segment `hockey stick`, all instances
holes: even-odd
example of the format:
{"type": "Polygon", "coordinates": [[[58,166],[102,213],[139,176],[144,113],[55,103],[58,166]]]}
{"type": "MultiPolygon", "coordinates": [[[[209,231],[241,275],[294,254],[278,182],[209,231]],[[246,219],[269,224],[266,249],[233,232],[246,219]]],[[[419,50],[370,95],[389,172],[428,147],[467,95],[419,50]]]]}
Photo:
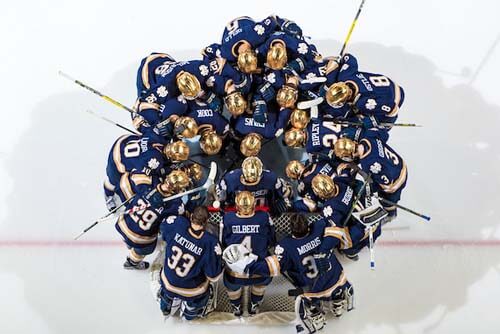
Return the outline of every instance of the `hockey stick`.
{"type": "Polygon", "coordinates": [[[141,134],[137,132],[130,129],[103,116],[99,115],[94,112],[90,110],[86,110],[86,112],[109,123],[114,125],[135,135],[139,135],[141,134]]]}
{"type": "MultiPolygon", "coordinates": [[[[202,191],[207,190],[210,186],[214,184],[214,182],[217,172],[217,165],[213,160],[211,163],[209,174],[204,184],[201,186],[167,197],[163,199],[163,202],[167,202],[193,193],[202,191]]],[[[123,213],[125,214],[130,214],[139,211],[143,210],[150,206],[150,204],[146,204],[148,205],[135,206],[128,210],[123,213]]]]}
{"type": "Polygon", "coordinates": [[[417,212],[413,210],[403,206],[391,201],[385,199],[377,195],[375,195],[379,200],[388,204],[392,206],[396,206],[396,207],[415,215],[428,221],[432,220],[431,219],[431,217],[417,212]]]}
{"type": "Polygon", "coordinates": [[[359,17],[360,15],[365,2],[365,0],[362,0],[355,17],[352,23],[348,33],[341,50],[340,53],[340,57],[341,59],[344,54],[345,50],[350,39],[352,33],[359,17]]]}
{"type": "MultiPolygon", "coordinates": [[[[380,122],[379,127],[386,128],[391,128],[395,126],[400,127],[422,127],[424,126],[412,123],[381,123],[380,122]]],[[[363,123],[359,122],[343,121],[334,120],[334,124],[344,125],[359,126],[363,126],[363,123]]]]}
{"type": "Polygon", "coordinates": [[[106,95],[105,95],[91,87],[78,80],[73,78],[67,74],[59,70],[58,74],[67,79],[86,89],[118,107],[128,111],[129,112],[133,114],[136,113],[134,110],[124,105],[110,97],[106,95]]]}
{"type": "Polygon", "coordinates": [[[126,200],[114,209],[104,216],[96,220],[93,224],[86,228],[78,235],[73,239],[76,240],[78,239],[84,234],[101,222],[107,219],[113,215],[115,213],[122,207],[132,200],[135,196],[135,195],[126,200]]]}

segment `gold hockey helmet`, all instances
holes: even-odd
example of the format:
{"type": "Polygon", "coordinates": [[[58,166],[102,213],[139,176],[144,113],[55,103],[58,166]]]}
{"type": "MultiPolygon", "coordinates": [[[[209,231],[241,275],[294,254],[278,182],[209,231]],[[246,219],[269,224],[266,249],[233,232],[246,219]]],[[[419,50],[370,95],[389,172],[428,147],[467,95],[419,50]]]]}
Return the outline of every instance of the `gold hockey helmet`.
{"type": "Polygon", "coordinates": [[[242,163],[242,173],[243,181],[248,184],[255,184],[259,182],[262,175],[263,169],[263,165],[261,161],[258,157],[247,157],[242,163]]]}
{"type": "Polygon", "coordinates": [[[278,91],[276,96],[276,100],[280,107],[286,108],[290,108],[294,107],[296,102],[298,98],[298,92],[297,88],[291,85],[283,85],[278,91]]]}
{"type": "Polygon", "coordinates": [[[307,138],[307,134],[305,130],[303,129],[299,129],[292,127],[291,129],[285,132],[284,137],[284,141],[287,146],[294,148],[301,148],[305,147],[307,138]]]}
{"type": "Polygon", "coordinates": [[[190,183],[190,180],[188,176],[184,171],[180,170],[175,170],[166,176],[164,184],[166,185],[166,188],[167,192],[175,194],[181,192],[185,190],[189,187],[190,183]]]}
{"type": "Polygon", "coordinates": [[[194,163],[188,166],[183,169],[186,174],[192,179],[196,182],[200,181],[202,179],[203,175],[203,171],[201,165],[197,164],[198,163],[194,163]]]}
{"type": "Polygon", "coordinates": [[[242,114],[243,114],[247,107],[247,102],[245,98],[243,97],[242,93],[238,91],[234,91],[225,97],[224,101],[228,110],[232,115],[236,117],[242,114]]]}
{"type": "Polygon", "coordinates": [[[298,129],[302,129],[306,128],[310,120],[308,114],[305,110],[297,109],[296,109],[291,113],[290,118],[290,122],[293,127],[298,129]]]}
{"type": "Polygon", "coordinates": [[[184,161],[188,159],[190,152],[189,146],[184,142],[182,141],[176,141],[165,146],[164,149],[164,153],[171,161],[175,162],[184,161]]]}
{"type": "Polygon", "coordinates": [[[247,135],[246,135],[244,139],[242,141],[240,145],[240,150],[243,155],[247,157],[253,156],[257,156],[261,150],[261,146],[262,136],[256,133],[251,133],[247,135]]]}
{"type": "Polygon", "coordinates": [[[235,201],[236,209],[238,214],[247,216],[253,214],[255,209],[256,202],[254,197],[252,193],[248,191],[242,191],[238,193],[237,193],[235,197],[235,201]]]}
{"type": "Polygon", "coordinates": [[[178,74],[177,73],[176,82],[177,86],[184,98],[192,100],[199,96],[201,91],[201,85],[198,79],[192,74],[188,72],[182,71],[178,74]]]}
{"type": "Polygon", "coordinates": [[[322,174],[317,174],[319,175],[314,176],[312,180],[312,189],[315,195],[319,197],[324,200],[330,199],[335,196],[338,190],[332,178],[326,175],[322,174]]]}
{"type": "Polygon", "coordinates": [[[286,65],[288,60],[287,55],[286,45],[284,41],[280,40],[276,40],[270,43],[270,47],[267,53],[266,60],[268,67],[274,70],[279,70],[283,69],[286,65]]]}
{"type": "Polygon", "coordinates": [[[248,74],[257,71],[257,66],[258,60],[255,51],[251,49],[251,45],[245,41],[240,44],[238,52],[237,61],[238,68],[244,73],[248,74]],[[242,46],[244,46],[244,50],[240,51],[242,46]]]}
{"type": "Polygon", "coordinates": [[[286,165],[285,172],[286,176],[291,179],[296,180],[300,177],[303,172],[305,168],[304,164],[297,160],[292,160],[286,165]]]}
{"type": "Polygon", "coordinates": [[[335,108],[342,107],[352,96],[352,89],[344,82],[336,82],[329,87],[326,93],[325,97],[327,102],[330,106],[335,108]]]}
{"type": "Polygon", "coordinates": [[[208,155],[214,155],[220,152],[221,149],[223,144],[222,138],[215,131],[211,130],[205,130],[201,135],[199,142],[200,147],[203,152],[208,155]]]}
{"type": "Polygon", "coordinates": [[[337,140],[334,145],[334,152],[337,157],[344,161],[346,161],[350,162],[354,160],[354,157],[356,152],[357,146],[356,142],[355,142],[349,138],[345,137],[342,137],[337,140]]]}
{"type": "Polygon", "coordinates": [[[174,127],[174,133],[180,138],[192,138],[196,136],[198,131],[198,126],[196,122],[193,118],[185,116],[183,116],[178,118],[175,122],[174,127]]]}

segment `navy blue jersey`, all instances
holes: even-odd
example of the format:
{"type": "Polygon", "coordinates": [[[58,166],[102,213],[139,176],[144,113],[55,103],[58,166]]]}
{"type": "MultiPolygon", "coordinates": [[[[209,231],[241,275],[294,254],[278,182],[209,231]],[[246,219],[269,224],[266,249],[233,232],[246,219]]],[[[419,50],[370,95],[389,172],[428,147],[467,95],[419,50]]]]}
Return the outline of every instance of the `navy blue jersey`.
{"type": "Polygon", "coordinates": [[[263,170],[261,179],[255,184],[247,184],[244,180],[241,168],[233,170],[226,174],[216,187],[217,196],[221,202],[226,202],[226,205],[234,205],[234,199],[237,192],[244,191],[249,191],[254,195],[257,206],[269,206],[274,196],[279,196],[279,198],[288,197],[285,193],[286,191],[286,187],[283,180],[277,176],[274,172],[267,170],[263,170]]]}
{"type": "Polygon", "coordinates": [[[246,74],[242,72],[235,66],[223,59],[209,61],[209,64],[211,75],[209,79],[208,84],[214,92],[220,95],[226,95],[232,83],[234,85],[235,90],[240,92],[244,95],[247,95],[251,90],[254,76],[251,74],[246,74]]]}
{"type": "Polygon", "coordinates": [[[331,121],[325,120],[316,119],[312,119],[309,123],[307,127],[307,136],[306,149],[307,153],[319,153],[328,154],[332,150],[335,143],[340,136],[342,130],[342,126],[331,121]]]}
{"type": "Polygon", "coordinates": [[[287,124],[291,113],[291,109],[285,108],[277,113],[271,112],[267,114],[267,123],[262,123],[256,122],[252,116],[246,115],[242,115],[236,118],[232,117],[230,121],[236,135],[241,138],[250,133],[256,133],[267,139],[272,139],[278,137],[283,133],[283,129],[287,124]]]}
{"type": "Polygon", "coordinates": [[[180,298],[184,300],[189,300],[206,293],[210,281],[216,281],[220,277],[222,270],[222,265],[221,258],[222,250],[218,242],[216,237],[206,231],[197,234],[191,229],[189,220],[181,216],[169,216],[161,226],[161,234],[163,239],[166,243],[165,258],[164,266],[161,275],[161,284],[163,288],[180,298]]]}
{"type": "Polygon", "coordinates": [[[221,56],[220,50],[221,46],[221,45],[217,43],[213,43],[208,46],[203,49],[202,49],[201,53],[205,62],[209,62],[216,59],[221,56]]]}
{"type": "Polygon", "coordinates": [[[282,31],[277,31],[270,35],[268,39],[260,46],[256,50],[258,55],[265,59],[268,51],[273,43],[277,41],[282,41],[285,45],[287,52],[287,56],[288,62],[294,60],[298,61],[302,68],[297,72],[299,73],[315,64],[315,59],[318,55],[315,47],[313,47],[303,39],[292,36],[282,31]]]}
{"type": "MultiPolygon", "coordinates": [[[[184,214],[184,205],[181,199],[176,199],[164,203],[159,207],[155,207],[149,206],[144,209],[128,214],[121,214],[115,226],[115,227],[122,236],[129,247],[136,248],[141,248],[156,242],[161,222],[167,217],[173,215],[180,215],[184,214]]],[[[148,202],[139,196],[137,196],[126,205],[126,211],[137,206],[147,206],[148,202]]]]}
{"type": "Polygon", "coordinates": [[[235,19],[229,22],[226,26],[223,33],[221,45],[221,56],[231,62],[236,62],[237,58],[237,47],[240,42],[246,41],[254,48],[263,43],[277,28],[277,22],[273,17],[269,17],[260,22],[255,22],[251,17],[243,16],[235,19]]]}
{"type": "Polygon", "coordinates": [[[139,175],[142,179],[143,175],[147,177],[152,175],[161,176],[165,174],[168,166],[168,160],[163,153],[163,144],[159,143],[156,139],[151,136],[125,135],[118,138],[112,147],[108,156],[108,161],[106,169],[107,178],[113,186],[122,188],[122,192],[127,192],[127,188],[126,181],[134,175],[139,175]],[[121,182],[125,182],[123,187],[120,186],[121,182]]]}
{"type": "Polygon", "coordinates": [[[330,297],[331,293],[338,287],[344,284],[346,281],[342,266],[333,254],[330,258],[331,270],[320,276],[313,257],[319,251],[323,237],[326,223],[321,220],[311,225],[309,234],[302,238],[288,237],[279,242],[275,249],[275,255],[267,257],[265,260],[258,261],[249,265],[249,273],[271,276],[276,276],[280,273],[286,273],[292,280],[295,286],[306,288],[307,291],[306,296],[319,298],[324,297],[330,297]]]}
{"type": "Polygon", "coordinates": [[[222,224],[223,224],[222,241],[223,248],[233,244],[242,244],[253,253],[262,259],[269,255],[267,250],[275,245],[275,232],[274,225],[271,218],[267,212],[261,211],[256,211],[251,217],[241,217],[235,212],[228,212],[224,214],[222,224]]]}
{"type": "MultiPolygon", "coordinates": [[[[177,75],[183,71],[191,73],[197,78],[200,83],[202,90],[199,97],[202,97],[205,92],[209,91],[207,84],[210,72],[208,65],[204,61],[198,60],[177,62],[169,66],[167,70],[161,73],[157,78],[157,84],[153,86],[138,98],[136,105],[137,112],[146,119],[150,125],[154,125],[162,119],[161,116],[162,112],[164,120],[168,114],[173,114],[169,109],[176,108],[183,108],[183,102],[185,105],[185,100],[182,96],[176,84],[177,75]]],[[[175,114],[179,114],[183,112],[175,112],[175,114]]]]}
{"type": "Polygon", "coordinates": [[[136,82],[138,92],[137,96],[141,96],[141,95],[152,87],[158,85],[158,78],[169,69],[169,67],[175,63],[175,60],[169,55],[165,53],[151,53],[150,55],[142,59],[137,73],[137,84],[136,82]]]}
{"type": "Polygon", "coordinates": [[[362,170],[367,173],[371,173],[371,177],[376,186],[376,189],[385,193],[391,194],[402,190],[406,183],[407,175],[407,165],[400,155],[395,152],[391,147],[378,138],[369,138],[361,139],[360,143],[364,148],[364,152],[360,157],[359,164],[362,170]]]}
{"type": "Polygon", "coordinates": [[[185,115],[192,118],[197,122],[198,128],[198,132],[200,133],[205,130],[214,130],[217,134],[221,136],[225,136],[230,130],[229,123],[225,117],[221,114],[209,108],[208,105],[201,101],[196,100],[188,102],[189,108],[189,112],[185,115]]]}
{"type": "Polygon", "coordinates": [[[351,208],[354,204],[355,194],[355,189],[351,186],[353,183],[353,177],[343,175],[334,177],[334,180],[336,188],[336,194],[331,198],[323,202],[322,215],[327,223],[331,226],[343,226],[347,216],[351,208]]]}

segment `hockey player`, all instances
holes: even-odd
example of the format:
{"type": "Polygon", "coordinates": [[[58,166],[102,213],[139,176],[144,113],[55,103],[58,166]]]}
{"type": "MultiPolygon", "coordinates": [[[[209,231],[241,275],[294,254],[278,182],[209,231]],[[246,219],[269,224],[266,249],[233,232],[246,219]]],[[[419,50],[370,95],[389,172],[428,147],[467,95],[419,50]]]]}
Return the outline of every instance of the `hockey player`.
{"type": "Polygon", "coordinates": [[[222,105],[220,99],[207,87],[207,82],[210,72],[207,64],[202,61],[196,60],[172,64],[169,68],[158,80],[158,84],[139,97],[135,107],[138,113],[137,117],[134,118],[134,125],[140,130],[142,130],[141,126],[147,127],[148,125],[154,127],[160,124],[158,131],[162,134],[164,131],[161,121],[168,120],[171,115],[175,114],[180,115],[185,113],[187,108],[186,101],[193,100],[198,98],[203,100],[209,105],[211,109],[219,111],[222,105]]]}
{"type": "Polygon", "coordinates": [[[165,260],[160,279],[161,288],[159,292],[161,312],[166,316],[170,315],[173,301],[177,298],[181,300],[181,316],[188,321],[205,316],[209,310],[214,297],[210,282],[216,282],[222,274],[221,256],[222,250],[217,238],[205,230],[208,223],[209,213],[206,207],[200,206],[195,208],[189,219],[182,216],[169,216],[161,226],[161,235],[166,244],[165,260]]]}
{"type": "Polygon", "coordinates": [[[190,185],[190,180],[186,173],[182,171],[173,171],[166,177],[164,182],[160,183],[158,178],[148,177],[153,182],[148,192],[141,196],[136,196],[126,206],[127,211],[134,208],[140,209],[129,214],[125,213],[120,215],[115,227],[122,237],[130,252],[123,266],[126,269],[132,269],[143,270],[149,268],[149,263],[143,260],[145,256],[153,253],[156,246],[160,223],[167,217],[171,215],[182,215],[184,212],[184,204],[180,198],[169,201],[164,204],[163,199],[183,191],[190,185]]]}
{"type": "Polygon", "coordinates": [[[319,269],[316,265],[314,256],[319,250],[323,241],[325,222],[319,221],[309,226],[304,215],[297,214],[290,217],[291,236],[281,240],[275,248],[275,255],[269,256],[263,260],[255,261],[255,256],[244,255],[241,251],[235,250],[236,247],[225,250],[224,258],[229,267],[251,275],[255,274],[269,276],[277,276],[281,273],[287,275],[296,287],[300,288],[304,292],[297,297],[295,304],[295,311],[297,315],[296,333],[314,333],[322,329],[326,322],[320,301],[331,301],[334,307],[335,315],[340,316],[345,308],[348,312],[353,309],[353,287],[347,279],[341,264],[333,254],[327,259],[328,270],[323,270],[324,274],[320,275],[319,269]]]}
{"type": "Polygon", "coordinates": [[[327,81],[320,91],[321,96],[323,89],[327,107],[321,111],[335,117],[350,118],[356,116],[360,118],[365,128],[378,128],[380,123],[394,123],[397,118],[399,110],[404,101],[404,90],[396,83],[384,75],[357,71],[357,60],[354,66],[350,55],[346,55],[337,79],[333,82],[327,81]]]}
{"type": "Polygon", "coordinates": [[[139,185],[149,176],[163,176],[167,174],[170,166],[173,162],[185,161],[189,155],[189,148],[185,143],[180,141],[165,145],[164,142],[159,142],[157,136],[123,135],[113,145],[108,156],[108,161],[106,169],[106,178],[104,182],[104,191],[107,209],[111,211],[118,205],[118,198],[123,201],[128,199],[136,192],[132,189],[139,185]]]}
{"type": "Polygon", "coordinates": [[[294,148],[306,148],[307,153],[321,154],[326,156],[330,155],[334,144],[340,136],[342,130],[342,126],[330,120],[311,119],[311,120],[308,124],[306,129],[300,129],[293,127],[287,131],[285,131],[284,138],[284,143],[288,146],[294,148]]]}
{"type": "Polygon", "coordinates": [[[271,139],[279,137],[282,133],[292,113],[292,109],[284,108],[278,113],[269,113],[267,116],[267,123],[259,123],[251,115],[242,115],[236,118],[231,118],[230,123],[235,134],[239,139],[251,133],[256,133],[266,139],[271,139]]]}
{"type": "Polygon", "coordinates": [[[288,210],[291,205],[289,199],[292,193],[292,189],[288,183],[282,179],[276,176],[274,172],[263,169],[263,165],[260,159],[256,157],[249,157],[244,160],[240,169],[233,170],[225,175],[216,187],[216,192],[217,202],[214,207],[223,203],[227,206],[234,205],[234,199],[237,192],[244,191],[250,191],[254,196],[258,206],[269,206],[274,212],[281,213],[288,210]]]}
{"type": "Polygon", "coordinates": [[[342,138],[335,143],[334,150],[336,156],[345,161],[353,161],[359,164],[365,173],[369,173],[374,183],[374,187],[373,192],[377,192],[382,199],[381,203],[388,213],[391,220],[395,218],[397,214],[397,208],[394,206],[383,201],[383,199],[396,203],[400,200],[401,194],[407,182],[407,166],[404,160],[388,145],[378,138],[369,137],[365,137],[357,143],[348,138],[342,138]]]}
{"type": "MultiPolygon", "coordinates": [[[[268,213],[263,211],[255,211],[255,198],[249,191],[243,191],[236,194],[236,212],[226,212],[223,217],[222,226],[222,244],[223,248],[233,244],[242,244],[249,250],[262,259],[269,255],[268,249],[274,246],[275,242],[275,233],[273,223],[268,213]]],[[[253,276],[235,273],[228,268],[226,268],[224,276],[224,281],[231,304],[235,316],[240,317],[243,313],[241,306],[243,286],[251,286],[251,294],[248,314],[252,316],[256,314],[263,299],[266,286],[272,281],[269,277],[253,276]]]]}
{"type": "Polygon", "coordinates": [[[337,172],[338,163],[328,160],[323,160],[313,157],[311,161],[308,161],[304,164],[297,160],[293,160],[288,163],[285,169],[285,173],[287,177],[298,182],[297,189],[298,195],[301,198],[293,202],[294,211],[305,212],[315,212],[317,209],[317,205],[316,198],[312,190],[312,180],[316,175],[321,174],[331,177],[335,176],[337,172]]]}
{"type": "Polygon", "coordinates": [[[137,96],[141,96],[151,88],[158,84],[158,79],[162,77],[169,69],[171,65],[176,64],[174,58],[169,55],[165,53],[157,53],[155,52],[142,59],[139,68],[137,72],[137,79],[136,83],[137,89],[137,96]]]}

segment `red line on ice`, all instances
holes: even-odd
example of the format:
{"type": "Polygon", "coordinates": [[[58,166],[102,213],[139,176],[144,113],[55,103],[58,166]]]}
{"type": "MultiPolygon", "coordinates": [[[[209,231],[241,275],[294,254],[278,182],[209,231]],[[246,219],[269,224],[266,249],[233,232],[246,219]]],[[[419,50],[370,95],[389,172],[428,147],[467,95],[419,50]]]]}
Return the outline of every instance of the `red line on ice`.
{"type": "MultiPolygon", "coordinates": [[[[70,240],[0,240],[0,248],[93,248],[116,247],[120,247],[124,246],[123,241],[101,240],[80,240],[76,241],[70,240]]],[[[381,240],[376,243],[377,246],[385,247],[416,248],[423,248],[449,246],[462,247],[500,247],[500,239],[475,240],[443,239],[432,239],[430,240],[381,240]]]]}

